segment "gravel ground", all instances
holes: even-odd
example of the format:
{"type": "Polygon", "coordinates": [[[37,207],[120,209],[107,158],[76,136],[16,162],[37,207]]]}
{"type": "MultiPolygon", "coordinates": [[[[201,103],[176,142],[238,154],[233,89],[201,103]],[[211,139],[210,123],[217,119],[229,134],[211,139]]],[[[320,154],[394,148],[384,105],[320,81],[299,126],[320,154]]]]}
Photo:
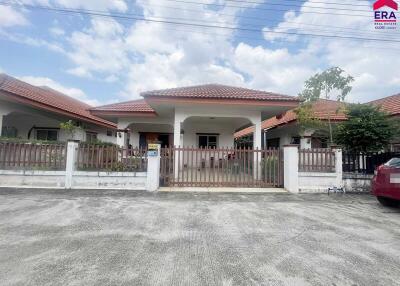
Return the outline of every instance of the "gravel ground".
{"type": "Polygon", "coordinates": [[[232,194],[143,193],[139,192],[105,191],[16,190],[2,189],[0,193],[0,285],[7,285],[356,285],[400,285],[400,210],[381,207],[370,195],[342,195],[232,194]]]}

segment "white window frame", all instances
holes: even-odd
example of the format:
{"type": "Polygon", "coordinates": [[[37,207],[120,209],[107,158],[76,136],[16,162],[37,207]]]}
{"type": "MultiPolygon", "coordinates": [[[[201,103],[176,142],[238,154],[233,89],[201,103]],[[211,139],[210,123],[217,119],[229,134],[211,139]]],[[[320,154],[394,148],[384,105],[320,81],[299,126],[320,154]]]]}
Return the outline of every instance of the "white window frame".
{"type": "MultiPolygon", "coordinates": [[[[57,133],[57,137],[55,141],[58,141],[59,139],[60,134],[59,129],[43,128],[35,128],[35,136],[36,140],[44,140],[42,139],[38,139],[38,131],[48,131],[46,132],[53,131],[51,132],[55,131],[57,133]]],[[[47,135],[47,139],[43,141],[53,141],[48,139],[48,133],[47,135]]]]}
{"type": "Polygon", "coordinates": [[[209,143],[209,137],[212,136],[216,137],[216,144],[215,148],[219,148],[219,134],[211,134],[213,133],[208,134],[204,133],[205,134],[197,134],[197,147],[200,148],[200,144],[199,139],[201,136],[206,136],[207,138],[207,148],[210,148],[209,143]]]}

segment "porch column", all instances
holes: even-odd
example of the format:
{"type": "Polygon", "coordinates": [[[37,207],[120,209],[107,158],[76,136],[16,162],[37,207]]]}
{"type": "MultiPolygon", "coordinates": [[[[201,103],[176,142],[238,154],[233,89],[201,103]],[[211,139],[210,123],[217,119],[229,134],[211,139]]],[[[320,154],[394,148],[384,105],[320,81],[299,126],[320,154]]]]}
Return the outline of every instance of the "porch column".
{"type": "MultiPolygon", "coordinates": [[[[257,118],[253,123],[255,124],[255,128],[253,136],[253,149],[256,150],[261,150],[262,148],[262,140],[261,119],[261,112],[260,114],[257,118]]],[[[261,164],[261,151],[257,152],[254,152],[254,158],[253,167],[254,165],[253,171],[253,175],[255,180],[260,180],[261,178],[262,171],[261,164]]]]}
{"type": "Polygon", "coordinates": [[[120,130],[119,132],[118,130],[117,139],[117,145],[122,148],[125,148],[126,146],[126,132],[120,130]]]}
{"type": "Polygon", "coordinates": [[[262,138],[261,121],[261,116],[259,117],[255,123],[255,129],[253,137],[253,149],[261,149],[262,147],[262,138]]]}
{"type": "Polygon", "coordinates": [[[300,135],[301,135],[300,142],[300,149],[311,149],[312,147],[311,138],[312,140],[312,134],[316,131],[312,129],[305,129],[307,130],[302,131],[300,135]]]}
{"type": "MultiPolygon", "coordinates": [[[[172,144],[176,147],[183,147],[183,143],[181,139],[181,127],[182,121],[180,117],[175,114],[174,127],[174,144],[172,144]]],[[[182,157],[177,154],[181,151],[175,151],[174,158],[174,177],[176,181],[179,177],[179,171],[181,167],[182,169],[182,157]],[[176,158],[180,158],[179,160],[176,158]]]]}
{"type": "Polygon", "coordinates": [[[2,136],[2,127],[3,119],[4,115],[0,113],[0,136],[2,136]]]}
{"type": "Polygon", "coordinates": [[[179,147],[183,145],[183,142],[181,142],[181,123],[182,123],[180,119],[179,118],[175,118],[174,125],[174,146],[179,147]]]}
{"type": "Polygon", "coordinates": [[[311,136],[303,136],[302,138],[301,136],[300,143],[300,149],[311,149],[311,136]]]}

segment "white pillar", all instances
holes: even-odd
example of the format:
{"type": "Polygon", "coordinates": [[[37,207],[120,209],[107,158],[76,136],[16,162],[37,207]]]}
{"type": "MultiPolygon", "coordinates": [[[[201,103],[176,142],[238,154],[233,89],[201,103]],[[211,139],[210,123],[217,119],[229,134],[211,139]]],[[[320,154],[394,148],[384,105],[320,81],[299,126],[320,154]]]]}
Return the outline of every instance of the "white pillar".
{"type": "Polygon", "coordinates": [[[68,141],[67,146],[66,162],[65,179],[65,188],[67,189],[71,189],[73,185],[72,180],[73,174],[75,170],[75,165],[77,158],[77,156],[78,152],[77,152],[79,144],[77,141],[68,141]]]}
{"type": "Polygon", "coordinates": [[[126,132],[122,131],[118,131],[117,138],[117,145],[121,147],[121,148],[125,148],[126,146],[126,132]]]}
{"type": "Polygon", "coordinates": [[[300,143],[300,148],[303,149],[311,149],[312,146],[311,141],[311,137],[309,136],[303,136],[302,138],[301,136],[300,143]]]}
{"type": "Polygon", "coordinates": [[[2,130],[3,116],[5,115],[1,114],[0,115],[0,136],[2,136],[2,130]]]}
{"type": "Polygon", "coordinates": [[[343,187],[343,178],[342,159],[342,149],[340,148],[334,147],[332,148],[335,152],[335,164],[336,182],[336,187],[341,188],[343,187]]]}
{"type": "Polygon", "coordinates": [[[184,143],[182,142],[181,138],[181,123],[182,123],[179,118],[175,118],[174,125],[174,146],[179,147],[184,143]]]}
{"type": "MultiPolygon", "coordinates": [[[[253,149],[256,150],[261,150],[262,146],[262,140],[261,119],[261,112],[260,114],[255,121],[255,129],[253,135],[253,149]]],[[[254,153],[253,166],[253,176],[255,180],[260,180],[261,178],[262,171],[261,162],[261,152],[256,152],[254,153]]]]}
{"type": "Polygon", "coordinates": [[[261,114],[257,119],[255,123],[255,128],[253,136],[253,148],[256,149],[256,148],[261,149],[262,145],[262,140],[261,123],[261,114]]]}
{"type": "Polygon", "coordinates": [[[146,187],[147,191],[154,192],[155,190],[156,192],[159,187],[160,175],[160,144],[151,144],[153,145],[157,145],[156,152],[154,154],[154,150],[150,150],[149,149],[147,158],[148,160],[147,170],[146,187]]]}
{"type": "Polygon", "coordinates": [[[298,193],[299,191],[299,182],[298,165],[299,159],[298,150],[298,146],[296,145],[287,145],[283,147],[284,157],[284,188],[288,191],[292,193],[298,193]]]}
{"type": "MultiPolygon", "coordinates": [[[[182,120],[175,113],[174,128],[174,146],[177,147],[183,147],[183,141],[181,135],[181,128],[182,120]]],[[[174,158],[174,178],[178,180],[179,170],[181,167],[182,169],[182,156],[178,156],[179,151],[175,151],[174,158]],[[180,160],[177,159],[180,158],[180,160]]]]}

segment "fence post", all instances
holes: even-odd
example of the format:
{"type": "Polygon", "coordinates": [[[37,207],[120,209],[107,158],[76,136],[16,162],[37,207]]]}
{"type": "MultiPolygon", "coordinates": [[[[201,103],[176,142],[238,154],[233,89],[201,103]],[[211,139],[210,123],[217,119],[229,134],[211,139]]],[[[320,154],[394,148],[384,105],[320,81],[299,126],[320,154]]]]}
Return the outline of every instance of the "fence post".
{"type": "Polygon", "coordinates": [[[146,190],[152,192],[156,191],[159,187],[160,177],[160,144],[149,144],[147,158],[148,162],[147,167],[146,190]]]}
{"type": "Polygon", "coordinates": [[[343,158],[342,149],[339,147],[335,146],[331,146],[331,148],[335,153],[335,165],[336,181],[336,185],[335,187],[341,188],[343,185],[343,168],[342,164],[343,162],[343,158]]]}
{"type": "Polygon", "coordinates": [[[75,168],[75,164],[77,159],[78,152],[77,151],[79,145],[79,141],[69,140],[67,144],[66,162],[65,179],[65,188],[67,189],[71,189],[72,187],[72,179],[75,168]]]}
{"type": "Polygon", "coordinates": [[[283,147],[284,155],[284,188],[288,191],[292,193],[298,193],[299,191],[299,177],[298,172],[299,158],[298,145],[287,145],[283,147]]]}

